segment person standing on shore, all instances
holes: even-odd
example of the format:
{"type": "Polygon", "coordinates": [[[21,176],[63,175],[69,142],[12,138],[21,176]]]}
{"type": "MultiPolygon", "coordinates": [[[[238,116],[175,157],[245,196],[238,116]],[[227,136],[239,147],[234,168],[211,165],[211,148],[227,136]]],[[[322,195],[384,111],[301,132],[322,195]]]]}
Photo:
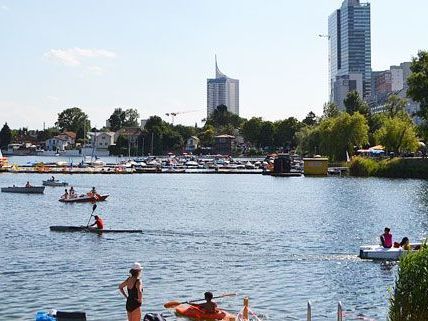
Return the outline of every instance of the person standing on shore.
{"type": "Polygon", "coordinates": [[[381,244],[384,248],[391,248],[393,244],[392,241],[392,235],[390,232],[390,228],[386,227],[385,226],[384,233],[380,236],[381,244]]]}
{"type": "Polygon", "coordinates": [[[119,289],[122,294],[126,299],[126,306],[128,321],[141,321],[141,316],[142,294],[143,290],[142,285],[140,278],[142,268],[140,263],[135,262],[132,267],[130,271],[131,276],[129,277],[119,285],[119,289]],[[126,291],[124,290],[126,287],[126,291]]]}

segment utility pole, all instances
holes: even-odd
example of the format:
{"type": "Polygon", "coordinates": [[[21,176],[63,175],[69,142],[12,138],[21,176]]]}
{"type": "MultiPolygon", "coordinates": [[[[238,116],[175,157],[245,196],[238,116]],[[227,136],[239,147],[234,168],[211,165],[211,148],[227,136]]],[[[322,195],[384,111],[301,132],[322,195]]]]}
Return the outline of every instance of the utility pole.
{"type": "Polygon", "coordinates": [[[154,138],[154,134],[152,131],[151,142],[151,154],[153,157],[153,148],[154,138]]]}
{"type": "Polygon", "coordinates": [[[143,135],[142,140],[142,156],[144,156],[145,143],[145,139],[143,135]]]}

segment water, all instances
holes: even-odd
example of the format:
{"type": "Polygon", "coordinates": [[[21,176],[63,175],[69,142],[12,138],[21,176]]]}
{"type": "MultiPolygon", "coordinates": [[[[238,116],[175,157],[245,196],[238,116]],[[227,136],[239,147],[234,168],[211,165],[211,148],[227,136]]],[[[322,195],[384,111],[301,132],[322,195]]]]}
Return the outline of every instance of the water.
{"type": "MultiPolygon", "coordinates": [[[[204,291],[212,290],[215,295],[236,290],[238,296],[218,301],[222,307],[237,312],[242,305],[242,296],[249,295],[251,308],[266,320],[305,320],[307,299],[312,301],[314,320],[335,320],[336,302],[341,300],[346,308],[347,320],[357,320],[356,316],[385,321],[387,313],[388,288],[392,287],[397,269],[395,265],[360,260],[356,257],[359,245],[376,243],[384,226],[391,226],[395,237],[409,236],[412,241],[420,240],[427,233],[428,181],[418,180],[355,179],[351,178],[276,178],[259,175],[56,175],[72,184],[78,192],[85,192],[95,185],[98,191],[112,194],[107,201],[99,204],[96,212],[102,216],[108,228],[143,229],[143,235],[98,235],[81,233],[56,233],[48,231],[50,225],[85,225],[91,212],[91,204],[63,204],[57,201],[63,189],[47,187],[44,195],[25,195],[0,193],[0,320],[33,320],[37,310],[86,310],[89,320],[126,320],[124,301],[117,289],[118,284],[127,277],[127,272],[134,261],[142,261],[144,290],[143,313],[163,311],[163,303],[169,300],[185,300],[201,297],[204,291]]],[[[0,174],[0,186],[24,184],[29,179],[34,185],[51,176],[42,174],[0,174]]]]}

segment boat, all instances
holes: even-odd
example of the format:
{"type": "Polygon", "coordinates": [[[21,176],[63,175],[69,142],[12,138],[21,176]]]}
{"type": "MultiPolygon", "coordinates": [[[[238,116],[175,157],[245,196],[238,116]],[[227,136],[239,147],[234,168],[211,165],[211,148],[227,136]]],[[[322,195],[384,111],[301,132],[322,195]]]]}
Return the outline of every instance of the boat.
{"type": "Polygon", "coordinates": [[[85,226],[50,226],[50,230],[52,231],[59,232],[77,232],[98,233],[98,234],[105,233],[141,233],[144,231],[140,230],[135,230],[113,229],[102,229],[93,228],[85,226]]]}
{"type": "Polygon", "coordinates": [[[43,194],[44,192],[45,186],[38,186],[22,187],[18,187],[15,186],[11,187],[5,187],[1,188],[1,192],[15,193],[34,194],[43,194]]]}
{"type": "Polygon", "coordinates": [[[90,202],[94,202],[105,201],[109,194],[105,194],[101,195],[97,194],[96,196],[90,195],[91,196],[87,195],[84,194],[79,196],[69,198],[65,198],[61,197],[59,200],[60,202],[69,203],[73,203],[90,202]]]}
{"type": "Polygon", "coordinates": [[[61,182],[58,180],[44,180],[43,182],[43,186],[52,186],[56,187],[61,186],[68,186],[68,183],[66,182],[61,182]]]}
{"type": "Polygon", "coordinates": [[[183,316],[194,319],[201,320],[226,320],[232,315],[225,311],[221,310],[215,313],[206,313],[205,311],[198,307],[187,304],[181,304],[174,308],[177,315],[183,316]]]}
{"type": "MultiPolygon", "coordinates": [[[[403,255],[410,252],[401,248],[385,248],[380,245],[366,245],[360,247],[359,256],[362,259],[382,260],[386,260],[397,261],[403,255]]],[[[413,251],[421,247],[421,243],[415,243],[410,245],[413,251]]]]}

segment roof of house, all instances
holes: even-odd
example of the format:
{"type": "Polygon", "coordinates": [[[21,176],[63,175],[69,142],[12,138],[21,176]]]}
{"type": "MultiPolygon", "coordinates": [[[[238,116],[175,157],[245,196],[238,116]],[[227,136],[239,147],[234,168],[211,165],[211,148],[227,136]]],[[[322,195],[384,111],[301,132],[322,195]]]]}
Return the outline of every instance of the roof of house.
{"type": "Polygon", "coordinates": [[[235,136],[224,134],[225,135],[220,135],[213,137],[216,138],[224,138],[235,139],[235,136]]]}
{"type": "Polygon", "coordinates": [[[61,134],[64,134],[71,138],[75,140],[77,136],[75,132],[70,131],[66,131],[61,134]]]}
{"type": "Polygon", "coordinates": [[[116,132],[117,135],[132,136],[140,135],[142,132],[141,128],[137,127],[131,127],[127,128],[123,128],[117,131],[116,132]]]}

